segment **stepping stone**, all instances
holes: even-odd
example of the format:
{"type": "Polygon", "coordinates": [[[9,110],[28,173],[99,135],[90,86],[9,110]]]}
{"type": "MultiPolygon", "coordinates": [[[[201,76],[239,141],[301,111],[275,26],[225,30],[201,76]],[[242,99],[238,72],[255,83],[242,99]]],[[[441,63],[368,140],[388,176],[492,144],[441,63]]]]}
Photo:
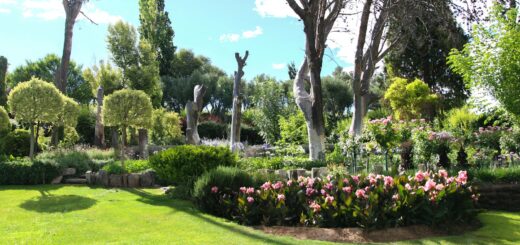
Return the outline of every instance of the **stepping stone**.
{"type": "Polygon", "coordinates": [[[87,182],[88,181],[84,178],[69,178],[65,179],[64,183],[69,184],[86,184],[87,182]]]}

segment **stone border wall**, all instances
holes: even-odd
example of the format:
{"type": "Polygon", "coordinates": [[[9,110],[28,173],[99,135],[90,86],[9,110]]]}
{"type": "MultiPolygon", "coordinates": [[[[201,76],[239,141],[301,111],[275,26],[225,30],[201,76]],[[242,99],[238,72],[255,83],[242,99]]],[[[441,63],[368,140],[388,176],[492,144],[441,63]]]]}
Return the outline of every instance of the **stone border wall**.
{"type": "Polygon", "coordinates": [[[520,184],[477,184],[477,190],[480,195],[479,200],[479,207],[487,209],[496,210],[500,210],[517,212],[520,211],[520,184]]]}
{"type": "Polygon", "coordinates": [[[87,181],[87,185],[98,185],[106,187],[125,187],[132,188],[147,187],[151,187],[155,186],[156,182],[156,175],[154,171],[147,171],[142,173],[122,174],[108,174],[105,170],[101,170],[98,172],[94,172],[88,171],[85,176],[87,181]]]}

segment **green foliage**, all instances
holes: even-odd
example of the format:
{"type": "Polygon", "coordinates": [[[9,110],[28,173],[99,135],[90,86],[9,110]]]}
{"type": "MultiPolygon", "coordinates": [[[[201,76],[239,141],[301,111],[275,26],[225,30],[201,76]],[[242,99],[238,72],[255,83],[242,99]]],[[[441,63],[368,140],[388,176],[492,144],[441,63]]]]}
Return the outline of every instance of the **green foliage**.
{"type": "Polygon", "coordinates": [[[0,138],[11,130],[11,123],[10,123],[8,114],[4,107],[0,106],[0,138]]]}
{"type": "Polygon", "coordinates": [[[156,108],[161,106],[162,94],[161,79],[159,75],[159,64],[157,60],[157,54],[153,49],[150,43],[146,40],[141,40],[137,49],[139,57],[139,63],[131,66],[125,74],[129,81],[129,87],[136,90],[141,90],[150,96],[152,103],[156,108]]]}
{"type": "Polygon", "coordinates": [[[173,145],[183,141],[182,136],[181,124],[178,113],[173,112],[169,112],[161,108],[153,111],[152,119],[151,134],[151,140],[154,144],[161,145],[173,145]]]}
{"type": "Polygon", "coordinates": [[[431,93],[427,84],[418,79],[410,83],[405,78],[394,78],[392,83],[386,92],[384,98],[388,100],[395,114],[398,119],[417,119],[430,114],[438,98],[436,95],[431,93]]]}
{"type": "Polygon", "coordinates": [[[274,79],[261,74],[255,78],[253,82],[255,87],[255,91],[253,95],[253,102],[255,107],[254,112],[254,121],[255,125],[260,131],[260,133],[266,142],[272,144],[276,143],[280,136],[279,117],[283,112],[284,106],[284,93],[283,86],[274,79]]]}
{"type": "Polygon", "coordinates": [[[342,70],[336,70],[334,76],[328,76],[322,79],[323,98],[324,104],[324,111],[327,118],[327,122],[332,128],[335,127],[336,123],[344,117],[345,112],[349,111],[353,103],[353,93],[351,87],[351,78],[349,74],[341,71],[342,70]]]}
{"type": "Polygon", "coordinates": [[[92,94],[95,98],[97,95],[97,90],[99,86],[103,86],[104,94],[105,96],[110,94],[117,90],[123,89],[122,79],[122,75],[120,70],[116,68],[111,66],[110,62],[104,63],[106,62],[101,61],[99,66],[93,66],[92,68],[88,68],[83,71],[83,77],[90,83],[92,90],[92,94]]]}
{"type": "Polygon", "coordinates": [[[306,122],[302,111],[298,110],[295,114],[292,114],[287,117],[280,116],[279,122],[280,126],[280,139],[277,143],[281,144],[304,145],[308,144],[308,136],[306,122]]]}
{"type": "Polygon", "coordinates": [[[32,162],[28,160],[24,159],[14,160],[7,162],[0,162],[0,185],[25,185],[48,184],[53,179],[61,174],[61,170],[58,166],[40,161],[36,161],[32,162]]]}
{"type": "Polygon", "coordinates": [[[0,155],[4,154],[8,156],[11,155],[16,157],[20,157],[29,156],[30,138],[30,134],[27,130],[17,129],[8,133],[5,137],[1,138],[0,145],[0,155]]]}
{"type": "Polygon", "coordinates": [[[500,147],[503,153],[509,153],[513,152],[514,153],[520,153],[520,129],[518,128],[513,128],[506,133],[501,136],[500,141],[500,147]]]}
{"type": "Polygon", "coordinates": [[[65,148],[69,148],[74,146],[80,139],[80,137],[78,133],[74,127],[66,126],[64,128],[64,132],[62,141],[59,143],[59,147],[65,148]]]}
{"type": "Polygon", "coordinates": [[[63,102],[64,102],[61,114],[58,116],[60,117],[58,121],[60,125],[74,128],[77,124],[78,120],[79,112],[80,109],[78,103],[73,100],[69,97],[63,96],[63,102]]]}
{"type": "Polygon", "coordinates": [[[122,69],[123,73],[123,86],[127,86],[128,79],[126,74],[129,68],[138,64],[138,59],[139,57],[137,48],[136,50],[137,38],[137,34],[135,28],[130,24],[126,23],[122,21],[119,21],[114,24],[108,27],[108,33],[107,37],[108,49],[112,55],[112,60],[118,67],[122,69]]]}
{"type": "Polygon", "coordinates": [[[226,124],[222,124],[212,121],[204,121],[206,122],[201,122],[198,127],[199,135],[201,138],[212,139],[224,139],[227,137],[228,133],[228,127],[226,124]]]}
{"type": "Polygon", "coordinates": [[[220,166],[215,169],[211,170],[200,176],[194,184],[193,197],[200,209],[206,212],[223,217],[229,217],[231,213],[227,212],[232,210],[222,209],[220,203],[222,200],[212,193],[211,189],[216,186],[223,191],[231,192],[245,186],[253,186],[253,179],[247,172],[235,167],[224,167],[220,166]]]}
{"type": "Polygon", "coordinates": [[[159,67],[161,76],[172,75],[172,66],[176,55],[174,55],[176,48],[173,44],[174,32],[172,28],[170,18],[169,20],[168,12],[164,10],[164,0],[139,0],[139,13],[140,24],[139,31],[141,38],[149,41],[155,51],[158,55],[159,67]]]}
{"type": "Polygon", "coordinates": [[[145,171],[151,169],[151,167],[148,160],[130,160],[125,162],[125,166],[127,174],[128,173],[140,173],[145,171]]]}
{"type": "Polygon", "coordinates": [[[63,97],[56,87],[53,85],[37,78],[33,78],[27,82],[19,83],[9,94],[8,102],[10,110],[18,121],[34,124],[38,122],[45,123],[54,123],[58,121],[64,104],[63,97]]]}
{"type": "Polygon", "coordinates": [[[467,85],[473,88],[480,88],[489,89],[494,96],[503,105],[505,109],[518,117],[520,114],[520,99],[518,95],[520,92],[520,83],[518,83],[518,77],[520,77],[520,50],[517,45],[520,41],[520,24],[517,20],[518,16],[518,10],[514,8],[507,12],[502,5],[495,4],[491,15],[491,19],[489,25],[478,25],[473,29],[471,42],[465,45],[463,50],[453,50],[449,58],[449,64],[454,71],[462,76],[467,85]]]}
{"type": "MultiPolygon", "coordinates": [[[[35,77],[47,82],[52,83],[55,81],[55,75],[59,68],[61,62],[61,58],[54,54],[50,54],[35,62],[31,61],[27,61],[25,65],[17,67],[13,72],[9,74],[8,80],[10,87],[15,87],[17,84],[28,81],[35,77]]],[[[91,84],[82,76],[82,71],[81,67],[71,60],[69,66],[67,81],[66,95],[83,104],[88,104],[93,97],[90,91],[92,90],[91,84]]]]}
{"type": "Polygon", "coordinates": [[[89,106],[85,105],[80,106],[78,117],[77,120],[77,124],[75,128],[79,136],[79,140],[78,142],[83,144],[92,145],[94,142],[96,116],[89,106]]]}
{"type": "Polygon", "coordinates": [[[43,162],[51,163],[62,168],[76,168],[78,176],[82,174],[89,170],[98,171],[100,166],[112,161],[113,161],[113,153],[111,153],[110,157],[101,157],[91,154],[97,150],[69,149],[59,149],[51,151],[45,151],[39,154],[36,159],[43,162]]]}
{"type": "Polygon", "coordinates": [[[314,161],[304,157],[252,157],[250,158],[241,158],[239,161],[239,166],[243,169],[249,170],[268,169],[274,170],[283,169],[305,169],[309,170],[316,167],[325,167],[326,163],[318,160],[314,161]]]}
{"type": "Polygon", "coordinates": [[[455,108],[449,111],[446,116],[444,123],[445,128],[450,130],[450,131],[455,133],[458,137],[466,136],[472,133],[476,127],[476,123],[479,117],[474,113],[470,111],[469,107],[466,106],[461,108],[455,108]]]}
{"type": "Polygon", "coordinates": [[[103,118],[106,126],[110,126],[121,127],[125,129],[129,127],[144,128],[149,128],[151,123],[152,113],[152,105],[149,97],[143,91],[123,89],[115,92],[105,98],[103,113],[103,118]]]}
{"type": "Polygon", "coordinates": [[[469,175],[476,181],[486,183],[503,184],[516,183],[520,182],[520,167],[515,167],[513,168],[502,168],[490,169],[486,168],[482,169],[475,168],[469,170],[469,175]]]}
{"type": "Polygon", "coordinates": [[[120,164],[111,163],[102,167],[102,170],[106,171],[109,174],[122,174],[126,172],[120,164]]]}
{"type": "Polygon", "coordinates": [[[236,162],[235,157],[228,148],[204,146],[182,145],[184,146],[176,146],[164,151],[158,153],[150,157],[150,164],[160,177],[161,178],[168,182],[186,186],[191,188],[195,180],[204,173],[219,166],[235,166],[236,162]]]}
{"type": "Polygon", "coordinates": [[[241,123],[240,138],[242,142],[246,142],[250,145],[256,145],[263,144],[264,142],[263,138],[261,137],[260,132],[256,127],[249,126],[241,123]]]}
{"type": "Polygon", "coordinates": [[[4,106],[7,105],[7,88],[6,79],[8,64],[8,60],[4,56],[0,56],[0,106],[4,106]]]}

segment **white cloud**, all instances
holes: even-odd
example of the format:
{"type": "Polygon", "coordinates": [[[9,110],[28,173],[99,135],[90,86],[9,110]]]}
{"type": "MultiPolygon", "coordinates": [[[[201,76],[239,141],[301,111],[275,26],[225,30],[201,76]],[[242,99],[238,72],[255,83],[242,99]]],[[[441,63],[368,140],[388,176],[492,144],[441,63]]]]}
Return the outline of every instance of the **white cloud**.
{"type": "Polygon", "coordinates": [[[224,34],[220,36],[220,41],[223,42],[238,42],[240,38],[240,35],[238,34],[224,34]]]}
{"type": "Polygon", "coordinates": [[[11,9],[4,8],[0,8],[0,14],[7,14],[11,13],[11,9]]]}
{"type": "Polygon", "coordinates": [[[16,1],[14,0],[0,0],[0,14],[8,14],[12,12],[12,6],[10,5],[16,5],[16,1]]]}
{"type": "MultiPolygon", "coordinates": [[[[33,17],[48,21],[58,19],[65,18],[65,12],[63,8],[62,1],[58,0],[25,0],[22,5],[22,15],[27,18],[33,17]]],[[[82,12],[91,19],[95,22],[99,24],[106,24],[113,23],[119,20],[122,20],[122,17],[112,15],[109,13],[96,7],[94,3],[90,2],[85,4],[82,8],[82,12]]],[[[86,19],[81,13],[78,17],[78,20],[84,20],[86,19]]],[[[1,1],[11,1],[9,0],[0,0],[1,1]]]]}
{"type": "Polygon", "coordinates": [[[264,17],[273,17],[280,18],[293,17],[297,18],[297,16],[291,8],[290,8],[285,0],[255,0],[255,6],[254,10],[261,16],[264,17]]]}
{"type": "Polygon", "coordinates": [[[0,0],[0,5],[5,4],[3,5],[7,5],[16,4],[16,0],[0,0]]]}
{"type": "Polygon", "coordinates": [[[249,30],[242,32],[242,34],[235,33],[227,34],[223,34],[219,37],[220,42],[237,42],[241,39],[250,39],[255,38],[263,34],[263,30],[260,26],[256,26],[255,30],[249,30]]]}
{"type": "Polygon", "coordinates": [[[277,64],[272,64],[272,68],[278,70],[284,69],[286,66],[286,64],[284,63],[281,63],[277,64]]]}
{"type": "Polygon", "coordinates": [[[254,38],[258,36],[263,34],[263,30],[260,26],[256,26],[256,29],[252,31],[245,31],[242,33],[242,37],[247,39],[254,38]]]}

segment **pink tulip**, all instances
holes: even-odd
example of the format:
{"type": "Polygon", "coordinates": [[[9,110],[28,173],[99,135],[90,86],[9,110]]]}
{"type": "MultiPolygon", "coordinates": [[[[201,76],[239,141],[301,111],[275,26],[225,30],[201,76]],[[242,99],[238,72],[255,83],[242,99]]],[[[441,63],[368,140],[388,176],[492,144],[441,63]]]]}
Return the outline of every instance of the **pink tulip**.
{"type": "Polygon", "coordinates": [[[406,190],[411,191],[412,190],[412,186],[411,188],[410,184],[407,183],[405,186],[406,190]]]}
{"type": "Polygon", "coordinates": [[[446,187],[442,184],[437,184],[435,188],[436,190],[441,191],[446,187]]]}
{"type": "Polygon", "coordinates": [[[349,182],[348,178],[344,178],[343,181],[345,184],[349,184],[349,182]]]}
{"type": "Polygon", "coordinates": [[[275,190],[278,190],[282,188],[283,187],[283,183],[279,181],[277,182],[273,185],[273,189],[275,190]]]}
{"type": "Polygon", "coordinates": [[[240,192],[245,193],[246,193],[247,189],[246,187],[240,187],[240,192]]]}
{"type": "Polygon", "coordinates": [[[334,197],[332,196],[328,196],[325,198],[325,202],[329,204],[332,204],[334,200],[334,197]]]}
{"type": "Polygon", "coordinates": [[[218,187],[217,186],[213,186],[211,189],[212,194],[213,193],[217,193],[218,191],[218,187]]]}
{"type": "Polygon", "coordinates": [[[254,188],[251,187],[246,189],[246,193],[250,195],[254,193],[255,189],[254,191],[254,188]]]}
{"type": "Polygon", "coordinates": [[[333,186],[333,184],[329,183],[327,183],[323,186],[327,189],[330,190],[332,190],[333,186]]]}
{"type": "Polygon", "coordinates": [[[248,204],[249,202],[250,204],[254,202],[254,198],[252,197],[247,197],[248,204]]]}
{"type": "Polygon", "coordinates": [[[357,198],[365,198],[367,197],[365,192],[366,191],[362,189],[358,189],[355,194],[357,198]]]}
{"type": "Polygon", "coordinates": [[[423,189],[424,187],[424,191],[428,191],[433,190],[436,188],[436,183],[432,180],[428,180],[424,186],[423,189]]]}
{"type": "Polygon", "coordinates": [[[283,194],[278,194],[277,198],[279,202],[280,201],[284,201],[285,199],[285,195],[283,194]]]}
{"type": "Polygon", "coordinates": [[[392,177],[390,176],[385,176],[384,179],[385,186],[389,187],[393,185],[394,183],[394,181],[392,177]]]}
{"type": "Polygon", "coordinates": [[[309,196],[310,196],[316,192],[316,190],[312,188],[307,188],[306,191],[306,195],[309,196]]]}
{"type": "Polygon", "coordinates": [[[359,176],[352,176],[353,181],[357,184],[359,183],[359,176]]]}
{"type": "Polygon", "coordinates": [[[442,170],[438,170],[440,171],[438,172],[441,177],[446,178],[448,177],[448,172],[446,170],[440,169],[442,170]]]}
{"type": "Polygon", "coordinates": [[[347,187],[343,187],[342,190],[347,193],[351,193],[352,189],[353,188],[349,186],[347,187]]]}
{"type": "Polygon", "coordinates": [[[293,182],[294,181],[291,180],[287,181],[287,186],[292,186],[293,182]]]}
{"type": "Polygon", "coordinates": [[[326,195],[328,193],[323,189],[321,189],[321,193],[322,195],[326,195]]]}
{"type": "Polygon", "coordinates": [[[415,176],[415,180],[418,182],[422,182],[425,178],[424,173],[422,171],[418,171],[415,176]]]}
{"type": "Polygon", "coordinates": [[[270,182],[266,182],[260,187],[264,190],[268,190],[271,189],[271,182],[269,181],[270,182]]]}
{"type": "Polygon", "coordinates": [[[314,201],[308,206],[313,209],[314,212],[319,212],[321,210],[321,206],[315,202],[314,201]]]}
{"type": "Polygon", "coordinates": [[[467,178],[467,171],[459,171],[458,176],[456,179],[457,183],[462,184],[466,184],[468,176],[467,178]]]}

